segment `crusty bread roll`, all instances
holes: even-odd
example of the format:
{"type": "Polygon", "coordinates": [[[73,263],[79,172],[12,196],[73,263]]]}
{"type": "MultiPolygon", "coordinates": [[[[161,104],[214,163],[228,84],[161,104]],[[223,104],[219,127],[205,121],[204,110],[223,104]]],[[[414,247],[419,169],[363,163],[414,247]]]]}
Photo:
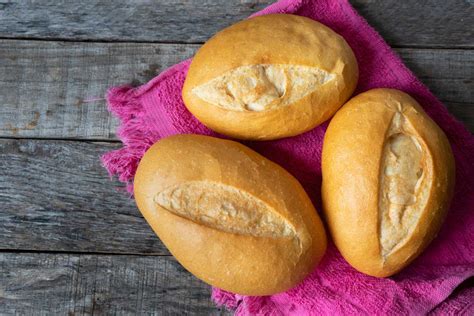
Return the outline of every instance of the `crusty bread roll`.
{"type": "Polygon", "coordinates": [[[237,138],[260,140],[275,139],[299,134],[309,130],[331,117],[350,96],[356,87],[358,76],[358,68],[354,54],[344,39],[326,26],[307,18],[293,15],[273,14],[244,20],[219,32],[201,47],[192,61],[182,92],[184,102],[189,110],[204,124],[217,132],[237,138]]]}
{"type": "Polygon", "coordinates": [[[359,271],[376,277],[386,277],[396,273],[406,266],[424,250],[438,232],[445,217],[453,190],[455,167],[450,145],[444,133],[428,116],[415,100],[401,91],[389,89],[374,89],[356,96],[343,106],[330,123],[324,140],[322,158],[322,172],[323,176],[322,193],[324,209],[330,231],[337,247],[348,262],[359,271]]]}
{"type": "Polygon", "coordinates": [[[179,135],[160,140],[148,150],[139,165],[134,182],[135,197],[138,207],[152,228],[180,263],[195,276],[212,285],[235,293],[249,295],[268,295],[286,290],[294,286],[313,270],[322,257],[326,247],[326,238],[323,226],[311,202],[298,181],[282,168],[246,147],[236,142],[198,135],[179,135]]]}

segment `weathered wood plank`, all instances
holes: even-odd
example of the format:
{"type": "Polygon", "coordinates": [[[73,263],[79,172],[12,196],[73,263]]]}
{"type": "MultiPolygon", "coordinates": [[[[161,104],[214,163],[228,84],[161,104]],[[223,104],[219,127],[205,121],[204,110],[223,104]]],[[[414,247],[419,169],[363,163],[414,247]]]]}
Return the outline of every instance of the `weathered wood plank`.
{"type": "Polygon", "coordinates": [[[168,255],[169,253],[149,227],[137,209],[133,201],[123,192],[117,192],[120,186],[110,180],[99,160],[99,156],[106,151],[117,148],[119,144],[60,141],[50,141],[2,139],[0,146],[0,250],[70,251],[77,252],[105,252],[137,254],[155,254],[168,255]]]}
{"type": "Polygon", "coordinates": [[[154,1],[139,1],[125,0],[109,2],[96,0],[85,3],[62,1],[43,0],[34,2],[10,1],[2,4],[0,15],[0,38],[16,38],[14,37],[85,40],[173,42],[203,42],[218,30],[248,16],[273,2],[272,0],[258,0],[228,1],[224,0],[204,1],[193,0],[189,1],[160,0],[154,1]]]}
{"type": "Polygon", "coordinates": [[[89,255],[32,253],[0,253],[0,315],[7,315],[158,315],[227,315],[231,313],[215,308],[210,300],[210,287],[197,279],[187,272],[172,257],[89,255]]]}
{"type": "MultiPolygon", "coordinates": [[[[135,41],[160,42],[203,42],[217,31],[256,12],[274,1],[270,0],[255,0],[233,1],[220,0],[208,1],[173,1],[169,0],[143,1],[124,0],[120,1],[92,1],[82,2],[43,0],[39,1],[7,1],[0,4],[0,38],[30,38],[80,40],[135,41]]],[[[471,1],[455,0],[441,0],[427,1],[407,0],[403,1],[393,0],[374,1],[370,0],[350,0],[356,8],[384,37],[391,45],[408,47],[474,47],[472,27],[474,23],[474,9],[471,1]]]]}
{"type": "MultiPolygon", "coordinates": [[[[0,137],[76,138],[97,140],[116,139],[115,130],[117,122],[107,112],[104,100],[100,100],[109,86],[126,83],[144,83],[161,71],[179,61],[192,56],[199,45],[181,44],[100,43],[42,42],[3,40],[0,44],[0,91],[0,137]]],[[[397,49],[401,56],[406,62],[450,109],[474,131],[473,109],[474,91],[474,82],[471,77],[474,72],[474,50],[409,49],[397,49]]]]}
{"type": "Polygon", "coordinates": [[[418,77],[423,82],[430,88],[430,90],[442,100],[454,116],[465,124],[471,132],[474,132],[474,82],[473,78],[474,70],[474,50],[450,50],[428,49],[397,49],[397,52],[406,64],[418,77]]]}
{"type": "MultiPolygon", "coordinates": [[[[410,69],[421,79],[426,81],[429,86],[429,81],[442,80],[460,80],[457,84],[463,83],[465,84],[461,89],[467,91],[472,90],[472,76],[474,72],[474,51],[470,50],[444,49],[413,49],[404,48],[400,49],[396,49],[396,51],[410,69]]],[[[469,102],[472,101],[472,97],[444,94],[444,100],[469,102]]],[[[442,91],[439,92],[443,95],[442,91]]]]}
{"type": "Polygon", "coordinates": [[[167,67],[191,56],[196,49],[197,45],[177,45],[173,44],[159,45],[87,43],[41,42],[0,40],[0,136],[106,139],[115,138],[115,129],[117,122],[108,113],[103,99],[106,89],[115,85],[129,83],[137,84],[146,82],[167,67]]]}
{"type": "Polygon", "coordinates": [[[401,1],[395,0],[349,0],[356,9],[384,38],[391,46],[404,47],[474,47],[474,35],[472,25],[474,25],[474,5],[473,1],[457,0],[438,0],[430,1],[408,0],[401,1]]]}

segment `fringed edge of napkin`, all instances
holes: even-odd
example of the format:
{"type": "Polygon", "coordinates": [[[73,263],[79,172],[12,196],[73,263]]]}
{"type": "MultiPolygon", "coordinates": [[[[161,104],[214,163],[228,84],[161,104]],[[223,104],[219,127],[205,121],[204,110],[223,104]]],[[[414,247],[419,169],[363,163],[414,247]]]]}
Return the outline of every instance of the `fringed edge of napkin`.
{"type": "Polygon", "coordinates": [[[147,130],[145,122],[145,115],[142,104],[140,103],[138,89],[128,85],[111,88],[107,93],[108,110],[120,119],[120,125],[117,132],[117,136],[123,142],[123,148],[105,153],[101,158],[102,163],[111,177],[117,176],[119,181],[126,184],[126,188],[129,193],[133,194],[133,185],[132,181],[139,162],[144,153],[153,143],[152,138],[147,130]]]}

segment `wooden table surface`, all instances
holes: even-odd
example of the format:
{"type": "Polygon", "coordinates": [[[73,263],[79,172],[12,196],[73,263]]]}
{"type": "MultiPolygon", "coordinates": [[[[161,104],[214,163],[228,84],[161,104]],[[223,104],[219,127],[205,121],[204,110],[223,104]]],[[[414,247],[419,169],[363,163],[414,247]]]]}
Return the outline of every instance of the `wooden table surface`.
{"type": "MultiPolygon", "coordinates": [[[[108,114],[104,100],[100,98],[109,86],[132,82],[137,85],[147,81],[169,66],[191,56],[204,41],[218,30],[248,16],[272,2],[268,0],[229,0],[86,1],[0,1],[0,314],[42,315],[141,314],[222,314],[227,312],[215,308],[209,300],[210,288],[186,272],[172,257],[148,226],[130,199],[119,191],[120,184],[110,181],[98,158],[104,152],[121,147],[115,133],[117,121],[108,114]]],[[[382,35],[419,77],[472,132],[474,128],[473,80],[474,60],[474,2],[465,0],[402,1],[396,0],[351,0],[352,4],[382,35]]]]}

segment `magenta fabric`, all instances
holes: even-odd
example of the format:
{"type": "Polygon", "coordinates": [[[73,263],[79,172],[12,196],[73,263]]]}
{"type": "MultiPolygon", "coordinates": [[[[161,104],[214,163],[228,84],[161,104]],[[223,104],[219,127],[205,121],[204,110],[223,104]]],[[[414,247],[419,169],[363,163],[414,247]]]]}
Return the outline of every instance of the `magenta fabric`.
{"type": "MultiPolygon", "coordinates": [[[[456,181],[455,194],[447,219],[438,236],[425,252],[408,267],[393,277],[381,279],[361,274],[348,265],[331,242],[321,264],[299,286],[286,292],[266,297],[252,297],[236,295],[214,288],[212,297],[216,303],[236,310],[236,315],[353,315],[357,314],[384,315],[418,315],[430,312],[434,315],[450,315],[469,314],[473,311],[474,291],[468,289],[449,297],[459,284],[474,274],[474,138],[463,125],[451,116],[443,105],[403,64],[397,55],[351,6],[346,0],[282,0],[256,14],[290,13],[309,17],[330,27],[345,38],[354,51],[360,67],[360,80],[355,94],[377,87],[388,87],[402,90],[414,97],[445,132],[450,140],[456,161],[456,181]]],[[[159,139],[170,135],[188,133],[211,135],[221,137],[200,124],[186,109],[181,98],[181,91],[190,59],[170,68],[143,86],[136,88],[126,86],[110,89],[108,96],[109,110],[121,119],[118,134],[124,145],[121,149],[107,153],[102,157],[104,165],[110,173],[126,183],[131,192],[133,177],[137,166],[146,149],[159,139]]],[[[320,161],[323,138],[327,125],[327,123],[297,137],[274,141],[244,143],[284,167],[300,181],[316,206],[320,210],[321,165],[320,161]]]]}
{"type": "Polygon", "coordinates": [[[470,287],[467,287],[460,291],[456,290],[453,294],[431,311],[428,315],[433,316],[456,315],[474,315],[474,287],[471,281],[470,287]]]}

